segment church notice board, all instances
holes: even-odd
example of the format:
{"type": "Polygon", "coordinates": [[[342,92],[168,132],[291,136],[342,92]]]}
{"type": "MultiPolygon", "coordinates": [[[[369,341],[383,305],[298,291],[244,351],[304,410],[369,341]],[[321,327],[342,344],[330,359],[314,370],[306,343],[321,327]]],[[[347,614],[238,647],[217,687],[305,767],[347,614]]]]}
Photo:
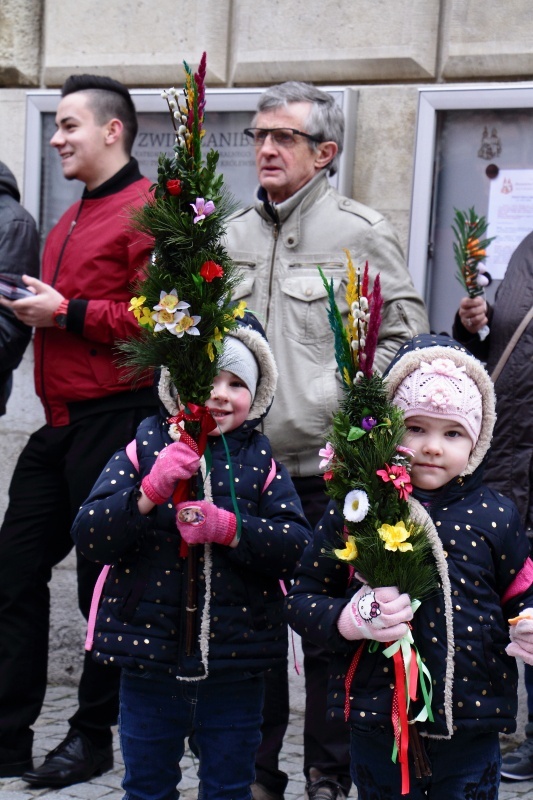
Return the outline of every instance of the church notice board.
{"type": "MultiPolygon", "coordinates": [[[[42,244],[51,228],[67,208],[82,195],[83,185],[78,181],[68,181],[63,178],[59,156],[49,143],[55,131],[55,112],[60,99],[59,90],[38,90],[26,92],[26,132],[24,204],[38,222],[42,244]]],[[[205,135],[201,144],[206,151],[212,148],[219,151],[218,170],[224,174],[226,185],[240,206],[250,205],[257,183],[254,148],[242,131],[251,124],[262,89],[222,89],[206,91],[205,135]]],[[[133,149],[133,156],[139,161],[141,172],[155,182],[157,175],[158,156],[162,152],[172,155],[174,142],[172,122],[160,89],[139,90],[131,89],[131,94],[138,112],[139,130],[133,149]]],[[[339,170],[331,179],[332,184],[344,194],[351,196],[358,91],[348,87],[322,87],[332,95],[343,110],[346,121],[343,153],[340,160],[339,170]]]]}
{"type": "Polygon", "coordinates": [[[496,237],[487,250],[486,267],[493,280],[485,293],[491,302],[504,275],[511,254],[523,238],[533,230],[533,83],[513,83],[481,86],[450,86],[419,90],[419,96],[408,256],[408,264],[416,287],[427,303],[432,331],[450,333],[455,312],[465,292],[456,277],[452,226],[455,209],[467,211],[471,207],[488,221],[487,235],[496,237]]]}

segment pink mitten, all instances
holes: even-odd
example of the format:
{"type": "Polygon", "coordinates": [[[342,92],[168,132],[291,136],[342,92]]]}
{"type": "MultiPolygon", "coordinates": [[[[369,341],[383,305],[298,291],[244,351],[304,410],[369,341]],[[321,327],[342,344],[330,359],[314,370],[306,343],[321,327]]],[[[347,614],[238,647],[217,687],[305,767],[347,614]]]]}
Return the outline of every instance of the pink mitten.
{"type": "Polygon", "coordinates": [[[510,630],[511,643],[505,648],[508,655],[521,658],[526,664],[533,665],[533,609],[529,608],[522,611],[520,615],[511,621],[510,630]]]}
{"type": "Polygon", "coordinates": [[[215,542],[224,545],[230,545],[235,537],[237,527],[235,514],[218,507],[212,503],[200,499],[200,501],[187,501],[177,504],[177,510],[176,523],[181,535],[186,542],[191,545],[215,542]]]}
{"type": "Polygon", "coordinates": [[[200,464],[200,457],[184,442],[179,441],[173,443],[161,450],[149,474],[143,478],[141,485],[146,496],[157,505],[164,503],[172,494],[178,480],[187,480],[198,471],[200,464]]]}
{"type": "Polygon", "coordinates": [[[413,618],[413,613],[409,596],[405,593],[401,594],[396,587],[381,587],[374,589],[366,585],[357,591],[351,600],[341,613],[337,622],[337,627],[342,636],[348,640],[371,639],[381,642],[395,641],[403,637],[408,631],[407,622],[413,618]]]}

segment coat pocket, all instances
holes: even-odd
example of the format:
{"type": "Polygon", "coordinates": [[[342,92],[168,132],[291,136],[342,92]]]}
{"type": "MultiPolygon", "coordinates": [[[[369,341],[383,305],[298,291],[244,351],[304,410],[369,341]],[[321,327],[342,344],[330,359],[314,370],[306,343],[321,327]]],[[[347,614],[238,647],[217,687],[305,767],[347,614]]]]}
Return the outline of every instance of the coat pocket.
{"type": "MultiPolygon", "coordinates": [[[[316,275],[302,274],[296,274],[285,278],[281,285],[283,329],[288,337],[303,344],[331,341],[332,334],[330,328],[328,318],[329,301],[327,291],[317,270],[316,275]]],[[[342,314],[345,310],[343,278],[326,275],[328,279],[332,278],[335,298],[342,314]]]]}

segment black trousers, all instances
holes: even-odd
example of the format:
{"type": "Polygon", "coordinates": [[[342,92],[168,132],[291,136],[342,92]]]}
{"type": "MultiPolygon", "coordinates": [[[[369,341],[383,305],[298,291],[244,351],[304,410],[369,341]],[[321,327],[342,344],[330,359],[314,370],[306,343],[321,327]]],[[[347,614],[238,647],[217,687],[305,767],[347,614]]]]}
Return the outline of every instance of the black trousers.
{"type": "MultiPolygon", "coordinates": [[[[33,732],[30,727],[39,716],[46,691],[50,600],[48,586],[53,569],[73,548],[70,530],[74,517],[110,457],[133,438],[140,420],[155,412],[152,405],[139,408],[108,411],[88,416],[68,426],[53,428],[47,424],[32,435],[20,456],[13,474],[9,492],[9,504],[0,533],[0,761],[7,763],[28,758],[31,754],[33,732]]],[[[111,726],[117,722],[119,670],[98,665],[86,653],[79,688],[79,708],[69,721],[71,726],[82,731],[98,746],[104,746],[112,741],[111,726]]],[[[79,608],[87,619],[94,584],[102,566],[88,561],[78,553],[77,566],[79,608]]]]}
{"type": "MultiPolygon", "coordinates": [[[[326,652],[302,639],[302,648],[304,656],[305,691],[304,745],[304,774],[308,779],[311,766],[318,769],[321,773],[338,781],[348,793],[351,786],[350,769],[350,746],[349,725],[329,719],[327,713],[327,692],[329,660],[326,652]]],[[[288,776],[279,769],[279,756],[288,724],[290,714],[288,671],[285,666],[265,673],[265,699],[263,711],[262,740],[256,759],[256,781],[275,794],[282,796],[288,783],[288,776]]],[[[293,478],[293,482],[301,500],[305,514],[313,529],[320,520],[328,504],[328,498],[324,491],[324,481],[320,475],[307,478],[293,478]]]]}

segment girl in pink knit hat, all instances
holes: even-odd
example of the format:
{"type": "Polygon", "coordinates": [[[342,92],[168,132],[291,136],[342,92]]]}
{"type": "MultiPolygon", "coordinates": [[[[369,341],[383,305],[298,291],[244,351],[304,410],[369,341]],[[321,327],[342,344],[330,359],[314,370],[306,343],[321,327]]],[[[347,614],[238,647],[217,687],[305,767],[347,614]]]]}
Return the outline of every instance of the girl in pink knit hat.
{"type": "Polygon", "coordinates": [[[533,564],[529,557],[529,545],[513,502],[482,484],[483,462],[490,445],[495,418],[493,385],[482,364],[451,338],[424,334],[404,343],[385,376],[390,400],[404,411],[406,433],[401,450],[410,452],[410,482],[401,489],[409,495],[410,517],[425,526],[438,572],[438,587],[412,615],[410,597],[395,586],[368,586],[354,568],[328,556],[337,545],[345,525],[345,510],[332,501],[303,556],[285,607],[289,623],[309,640],[331,651],[329,696],[331,716],[349,719],[351,734],[351,775],[361,800],[402,798],[401,770],[392,749],[395,741],[393,708],[394,670],[386,650],[375,642],[397,642],[410,629],[420,655],[420,663],[431,675],[429,698],[419,695],[410,703],[410,726],[420,733],[421,748],[409,764],[409,797],[445,800],[497,796],[500,779],[499,734],[515,731],[517,707],[517,672],[515,655],[533,664],[533,564]],[[365,639],[373,640],[366,644],[354,668],[353,656],[365,639]]]}

